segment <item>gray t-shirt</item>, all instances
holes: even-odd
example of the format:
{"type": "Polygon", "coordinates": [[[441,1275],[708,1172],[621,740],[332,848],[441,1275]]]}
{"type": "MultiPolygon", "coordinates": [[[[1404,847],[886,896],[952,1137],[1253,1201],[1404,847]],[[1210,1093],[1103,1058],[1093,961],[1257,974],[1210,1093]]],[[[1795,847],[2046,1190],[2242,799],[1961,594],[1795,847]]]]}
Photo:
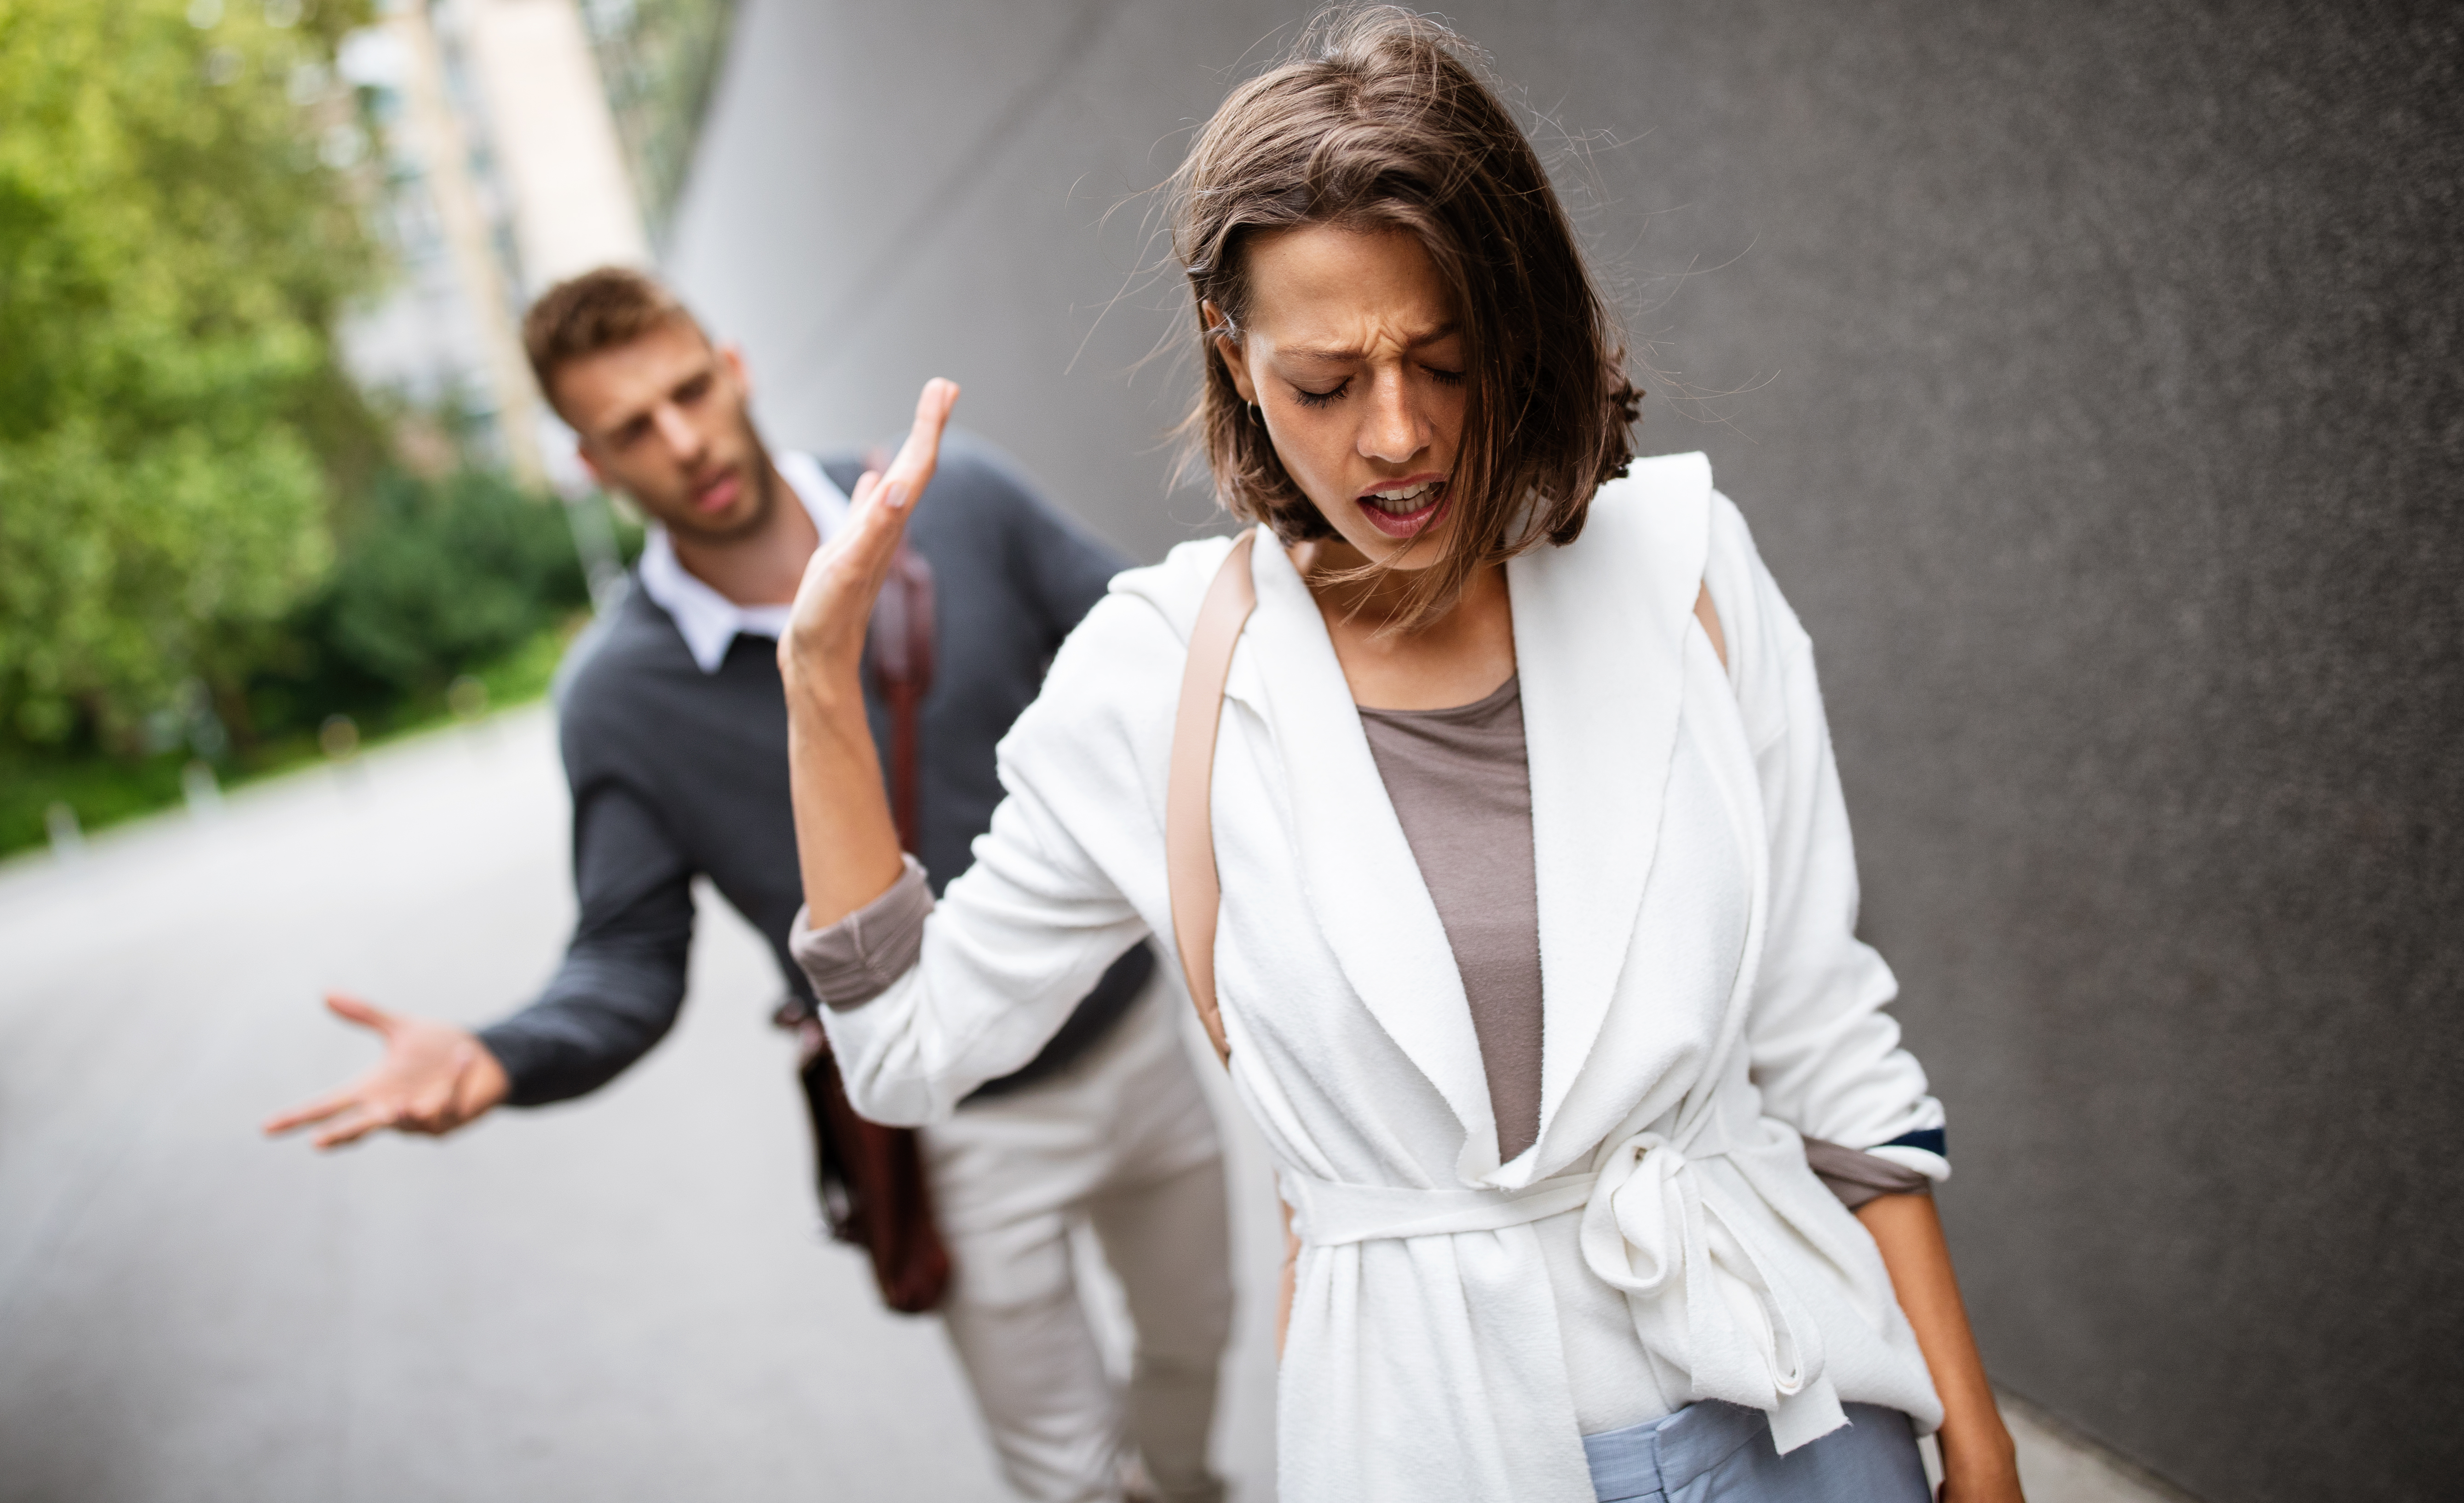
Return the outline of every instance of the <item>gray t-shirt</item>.
{"type": "Polygon", "coordinates": [[[1536,1141],[1540,1121],[1544,1018],[1530,794],[1518,676],[1512,677],[1475,704],[1432,710],[1359,709],[1359,717],[1382,779],[1454,953],[1480,1046],[1497,1124],[1501,1161],[1510,1161],[1536,1141]]]}

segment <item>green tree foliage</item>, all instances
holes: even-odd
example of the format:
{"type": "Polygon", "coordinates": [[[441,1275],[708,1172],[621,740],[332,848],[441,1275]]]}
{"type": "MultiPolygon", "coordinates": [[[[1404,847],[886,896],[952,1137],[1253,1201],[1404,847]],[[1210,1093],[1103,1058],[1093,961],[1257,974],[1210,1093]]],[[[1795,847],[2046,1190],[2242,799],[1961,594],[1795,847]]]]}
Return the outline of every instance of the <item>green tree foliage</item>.
{"type": "Polygon", "coordinates": [[[380,475],[344,527],[341,557],[323,589],[296,614],[293,629],[249,693],[253,730],[269,735],[312,725],[330,710],[438,700],[451,679],[518,647],[589,603],[588,590],[562,511],[527,495],[494,471],[466,469],[437,481],[423,481],[392,469],[380,475]]]}
{"type": "MultiPolygon", "coordinates": [[[[43,750],[0,736],[0,854],[44,843],[49,806],[65,804],[88,831],[181,801],[185,766],[194,754],[213,755],[227,730],[240,730],[246,742],[216,758],[225,780],[275,773],[319,756],[318,730],[330,714],[348,714],[363,736],[382,738],[467,712],[451,687],[466,676],[480,689],[480,703],[514,704],[542,692],[588,601],[587,587],[561,509],[530,496],[494,470],[466,469],[433,480],[384,469],[343,508],[337,560],[323,582],[269,639],[243,694],[203,704],[194,682],[147,717],[151,755],[108,758],[78,748],[43,750]]],[[[639,528],[616,524],[620,554],[636,555],[642,539],[639,528]]]]}
{"type": "Polygon", "coordinates": [[[0,734],[46,745],[91,737],[110,749],[132,749],[142,721],[193,676],[233,692],[284,617],[317,590],[331,565],[330,500],[345,472],[372,453],[371,424],[338,369],[331,333],[341,300],[367,282],[373,256],[341,172],[358,124],[327,81],[336,40],[364,17],[365,0],[0,0],[0,734]]]}

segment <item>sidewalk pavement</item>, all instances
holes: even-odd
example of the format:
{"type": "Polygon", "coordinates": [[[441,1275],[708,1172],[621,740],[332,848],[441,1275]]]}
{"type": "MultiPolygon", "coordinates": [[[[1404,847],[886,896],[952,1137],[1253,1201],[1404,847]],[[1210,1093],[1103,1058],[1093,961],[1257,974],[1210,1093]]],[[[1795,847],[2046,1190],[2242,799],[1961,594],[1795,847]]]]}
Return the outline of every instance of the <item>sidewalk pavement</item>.
{"type": "MultiPolygon", "coordinates": [[[[9,1503],[495,1499],[1000,1499],[1005,1496],[937,1323],[885,1314],[859,1255],[818,1237],[790,1047],[765,1021],[780,984],[765,948],[721,902],[704,902],[686,1019],[642,1066],[591,1100],[537,1112],[503,1112],[445,1143],[389,1137],[331,1157],[256,1135],[264,1115],[341,1082],[376,1056],[370,1038],[323,1013],[321,991],[344,988],[386,1007],[477,1022],[500,1013],[544,979],[571,924],[565,796],[546,712],[527,709],[233,795],[213,817],[170,817],[96,838],[73,865],[40,854],[0,865],[0,1499],[9,1503]]],[[[1271,1475],[1269,1303],[1252,1296],[1226,1424],[1225,1466],[1247,1480],[1271,1475]]],[[[1251,1216],[1248,1262],[1273,1259],[1272,1231],[1251,1216]]]]}

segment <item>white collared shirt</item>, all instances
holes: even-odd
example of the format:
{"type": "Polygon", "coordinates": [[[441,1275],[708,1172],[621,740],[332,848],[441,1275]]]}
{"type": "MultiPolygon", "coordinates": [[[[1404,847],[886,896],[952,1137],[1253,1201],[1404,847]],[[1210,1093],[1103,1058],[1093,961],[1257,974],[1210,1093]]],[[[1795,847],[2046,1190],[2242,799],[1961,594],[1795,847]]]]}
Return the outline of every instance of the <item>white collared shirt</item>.
{"type": "MultiPolygon", "coordinates": [[[[792,607],[784,604],[742,605],[727,598],[685,568],[676,555],[666,527],[651,526],[638,563],[638,579],[647,596],[672,618],[696,665],[706,674],[716,672],[737,634],[778,640],[786,626],[792,607]]],[[[850,502],[809,453],[782,452],[775,456],[776,468],[813,522],[821,541],[825,543],[848,515],[850,502]]]]}

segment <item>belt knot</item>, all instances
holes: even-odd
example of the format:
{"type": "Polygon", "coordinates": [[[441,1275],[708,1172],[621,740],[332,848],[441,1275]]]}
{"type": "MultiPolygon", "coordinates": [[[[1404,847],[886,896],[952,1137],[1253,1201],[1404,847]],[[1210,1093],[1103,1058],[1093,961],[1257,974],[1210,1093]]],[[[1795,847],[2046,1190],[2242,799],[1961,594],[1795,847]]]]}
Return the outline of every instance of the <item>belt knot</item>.
{"type": "Polygon", "coordinates": [[[1580,1209],[1579,1247],[1585,1264],[1595,1276],[1623,1293],[1637,1335],[1657,1359],[1690,1375],[1693,1399],[1717,1399],[1770,1412],[1776,1436],[1789,1448],[1840,1424],[1837,1399],[1826,1378],[1820,1329],[1779,1274],[1743,1234],[1726,1206],[1728,1194],[1696,1170],[1743,1145],[1726,1130],[1716,1104],[1673,1132],[1655,1127],[1633,1132],[1595,1155],[1589,1169],[1558,1175],[1517,1189],[1438,1189],[1338,1183],[1287,1171],[1282,1179],[1302,1243],[1314,1248],[1505,1229],[1580,1209]]]}

